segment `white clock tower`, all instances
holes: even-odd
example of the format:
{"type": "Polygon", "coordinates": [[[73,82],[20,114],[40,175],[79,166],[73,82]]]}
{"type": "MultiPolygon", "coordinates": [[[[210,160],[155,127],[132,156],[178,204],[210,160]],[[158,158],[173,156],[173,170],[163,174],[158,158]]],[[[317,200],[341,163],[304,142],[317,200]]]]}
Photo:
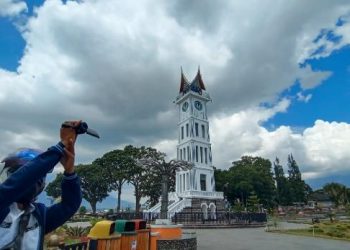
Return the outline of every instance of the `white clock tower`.
{"type": "Polygon", "coordinates": [[[209,131],[209,123],[207,115],[207,103],[212,100],[207,92],[199,69],[193,82],[189,82],[181,71],[180,91],[175,101],[178,107],[179,116],[178,131],[177,159],[194,163],[193,169],[186,171],[178,171],[176,174],[176,193],[178,197],[190,199],[196,198],[205,199],[223,199],[223,192],[215,192],[215,186],[214,171],[212,163],[212,154],[209,131]]]}
{"type": "MultiPolygon", "coordinates": [[[[208,213],[215,213],[215,211],[224,209],[224,198],[222,192],[215,192],[215,188],[214,169],[212,163],[212,153],[209,132],[209,123],[207,115],[207,103],[212,100],[207,92],[199,69],[192,83],[188,81],[181,70],[181,78],[179,94],[174,102],[178,107],[178,131],[177,160],[183,160],[193,163],[193,167],[191,170],[179,171],[176,172],[176,183],[175,192],[169,194],[168,201],[169,199],[168,211],[170,215],[181,212],[191,212],[200,211],[208,215],[208,213]]],[[[146,212],[159,212],[161,203],[159,203],[146,212]]]]}

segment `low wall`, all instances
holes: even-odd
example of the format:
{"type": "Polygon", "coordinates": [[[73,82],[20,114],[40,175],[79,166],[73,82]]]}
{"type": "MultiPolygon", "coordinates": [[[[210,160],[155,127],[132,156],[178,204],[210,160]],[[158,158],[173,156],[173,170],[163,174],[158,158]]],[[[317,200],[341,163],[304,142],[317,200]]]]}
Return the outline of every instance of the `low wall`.
{"type": "Polygon", "coordinates": [[[197,239],[195,234],[189,233],[184,233],[182,237],[179,239],[158,239],[157,242],[157,250],[166,250],[170,249],[175,250],[197,250],[197,239]]]}

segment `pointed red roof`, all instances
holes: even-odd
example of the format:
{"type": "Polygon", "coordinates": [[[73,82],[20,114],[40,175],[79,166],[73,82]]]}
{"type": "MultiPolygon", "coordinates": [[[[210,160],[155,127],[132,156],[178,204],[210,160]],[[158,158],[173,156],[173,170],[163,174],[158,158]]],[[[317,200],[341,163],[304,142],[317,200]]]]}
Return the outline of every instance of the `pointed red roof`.
{"type": "Polygon", "coordinates": [[[185,86],[188,85],[188,81],[183,73],[182,66],[181,68],[181,78],[180,85],[180,89],[179,93],[181,93],[185,90],[185,86]]]}
{"type": "Polygon", "coordinates": [[[206,90],[205,87],[204,83],[202,79],[201,73],[200,72],[200,68],[198,68],[198,71],[196,76],[193,82],[196,82],[194,81],[198,80],[199,85],[202,90],[206,90]]]}

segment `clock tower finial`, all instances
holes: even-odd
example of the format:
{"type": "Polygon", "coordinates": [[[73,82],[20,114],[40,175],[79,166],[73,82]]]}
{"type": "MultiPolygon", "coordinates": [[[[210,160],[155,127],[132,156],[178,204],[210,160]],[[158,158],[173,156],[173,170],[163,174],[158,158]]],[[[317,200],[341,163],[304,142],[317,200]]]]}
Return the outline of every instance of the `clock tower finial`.
{"type": "Polygon", "coordinates": [[[181,93],[185,92],[188,87],[189,83],[183,72],[182,65],[181,68],[181,76],[180,85],[180,89],[179,93],[181,93]]]}

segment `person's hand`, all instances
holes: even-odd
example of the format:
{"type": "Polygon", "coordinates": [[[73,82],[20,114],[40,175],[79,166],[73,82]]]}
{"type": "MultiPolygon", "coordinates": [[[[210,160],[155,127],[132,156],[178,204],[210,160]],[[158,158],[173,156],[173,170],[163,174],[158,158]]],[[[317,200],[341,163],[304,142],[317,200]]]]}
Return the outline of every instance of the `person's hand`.
{"type": "Polygon", "coordinates": [[[63,125],[60,130],[60,135],[61,141],[65,146],[64,151],[65,149],[64,155],[61,159],[61,163],[64,167],[66,173],[73,173],[74,171],[75,147],[74,149],[74,147],[77,136],[74,128],[78,126],[81,122],[82,121],[67,121],[63,123],[63,125]]]}

